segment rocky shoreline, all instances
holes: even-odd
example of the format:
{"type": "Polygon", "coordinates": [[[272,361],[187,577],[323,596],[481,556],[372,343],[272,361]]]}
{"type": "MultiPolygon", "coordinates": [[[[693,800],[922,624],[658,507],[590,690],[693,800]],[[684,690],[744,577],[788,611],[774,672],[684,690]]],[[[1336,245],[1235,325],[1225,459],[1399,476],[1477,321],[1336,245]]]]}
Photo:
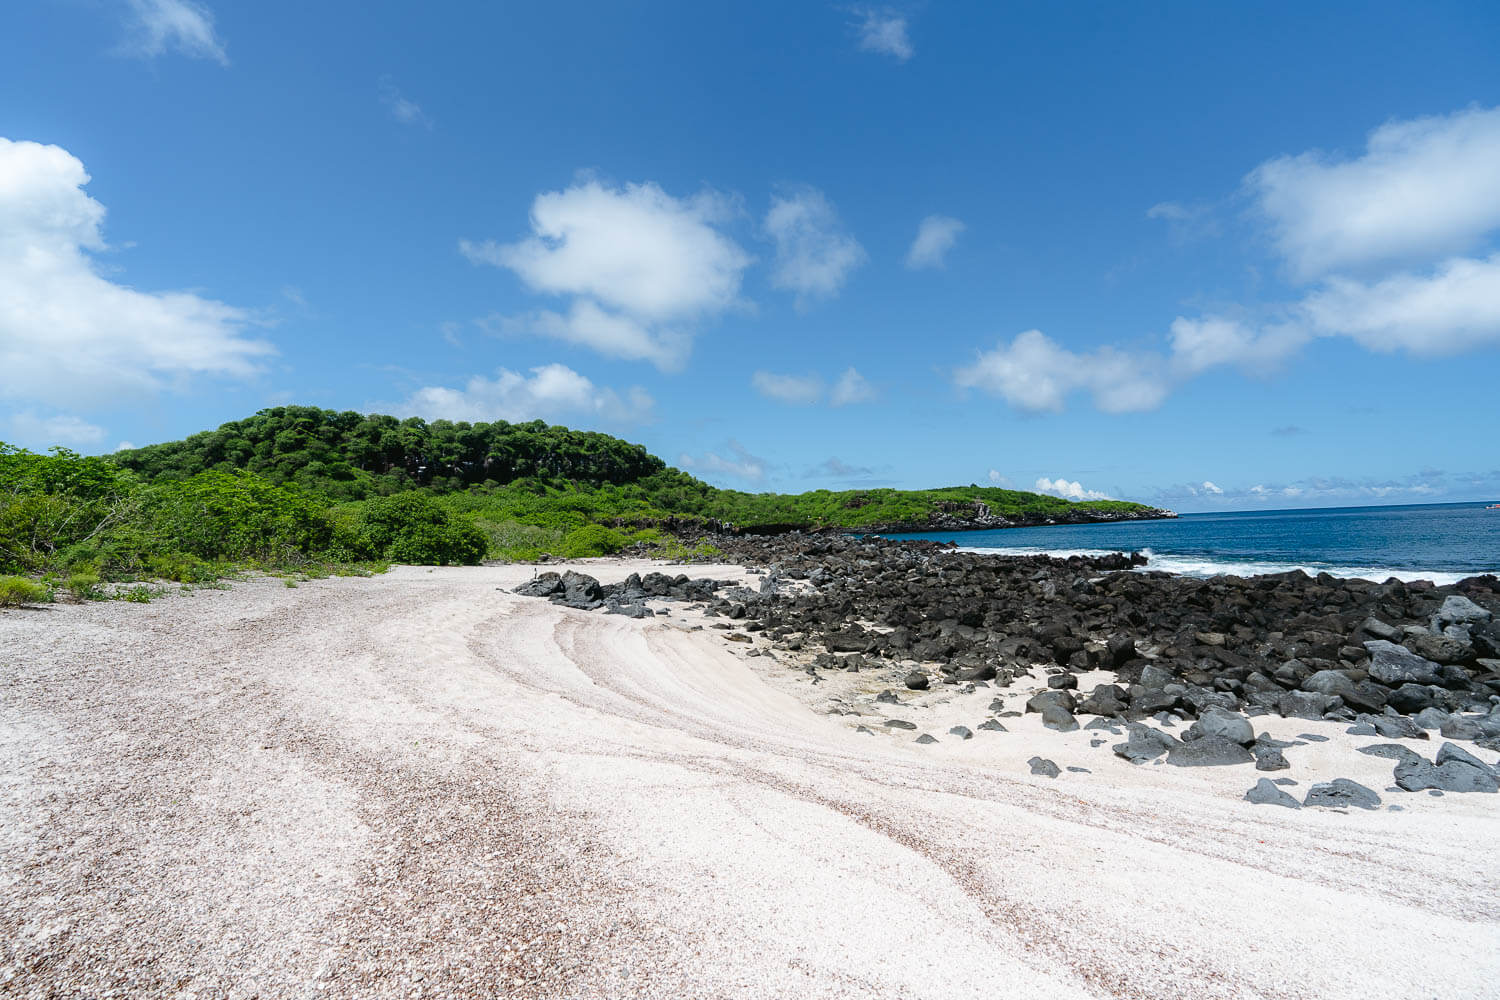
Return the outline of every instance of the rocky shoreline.
{"type": "MultiPolygon", "coordinates": [[[[1159,761],[1183,767],[1249,765],[1265,773],[1288,768],[1284,752],[1300,742],[1271,739],[1253,720],[1265,716],[1343,723],[1352,735],[1430,744],[1433,735],[1449,740],[1430,759],[1402,743],[1372,743],[1359,750],[1394,761],[1393,791],[1496,792],[1500,771],[1472,751],[1500,751],[1500,578],[1481,575],[1447,587],[1419,582],[1350,580],[1296,571],[1266,576],[1199,579],[1142,570],[1144,556],[1122,554],[1093,558],[1009,557],[962,552],[931,542],[791,534],[771,537],[712,537],[728,559],[762,572],[758,589],[656,573],[604,587],[582,573],[543,573],[516,591],[580,608],[646,617],[648,600],[693,601],[731,641],[750,643],[816,680],[833,672],[869,672],[888,685],[873,701],[900,705],[899,692],[1029,688],[1024,710],[1061,733],[1083,728],[1117,736],[1112,753],[1136,764],[1159,761]]],[[[1339,778],[1314,787],[1300,804],[1273,782],[1263,780],[1245,796],[1256,803],[1377,807],[1378,792],[1339,778]]],[[[1003,704],[996,698],[989,719],[953,728],[944,738],[972,739],[975,729],[1005,730],[1003,704]]],[[[1037,757],[1033,774],[1057,770],[1037,757]]],[[[912,726],[899,719],[887,719],[888,731],[912,726]]]]}

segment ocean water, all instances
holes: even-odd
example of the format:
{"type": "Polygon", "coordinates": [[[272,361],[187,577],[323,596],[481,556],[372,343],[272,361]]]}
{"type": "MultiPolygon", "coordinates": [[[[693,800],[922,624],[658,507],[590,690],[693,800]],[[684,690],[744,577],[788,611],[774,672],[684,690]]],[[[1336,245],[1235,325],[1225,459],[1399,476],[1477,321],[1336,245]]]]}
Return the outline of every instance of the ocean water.
{"type": "Polygon", "coordinates": [[[1003,554],[1093,555],[1107,552],[1140,551],[1149,557],[1147,568],[1200,577],[1223,574],[1250,575],[1297,570],[1380,581],[1394,576],[1404,580],[1426,579],[1442,585],[1483,573],[1500,573],[1500,510],[1486,510],[1484,503],[1465,503],[1192,514],[1169,520],[963,532],[944,532],[891,536],[957,542],[963,549],[1003,554]]]}

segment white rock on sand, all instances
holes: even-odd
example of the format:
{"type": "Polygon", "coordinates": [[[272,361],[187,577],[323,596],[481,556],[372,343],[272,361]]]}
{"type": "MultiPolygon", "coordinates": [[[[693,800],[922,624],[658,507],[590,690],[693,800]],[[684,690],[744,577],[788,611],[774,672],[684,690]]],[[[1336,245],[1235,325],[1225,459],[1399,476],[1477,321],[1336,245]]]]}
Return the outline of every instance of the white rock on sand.
{"type": "MultiPolygon", "coordinates": [[[[1313,781],[1352,777],[1405,811],[1287,810],[1240,799],[1262,774],[1247,766],[1190,769],[1130,764],[1088,744],[1095,732],[1051,733],[1030,718],[1004,719],[1010,734],[978,731],[993,690],[879,707],[922,727],[902,734],[855,732],[868,718],[826,714],[830,691],[691,622],[680,606],[654,621],[572,611],[506,593],[530,567],[397,570],[383,577],[302,583],[256,580],[137,605],[111,602],[0,614],[0,993],[25,996],[514,997],[1479,997],[1500,995],[1500,796],[1389,793],[1391,762],[1352,752],[1362,741],[1327,723],[1255,719],[1278,738],[1311,731],[1330,740],[1289,750],[1299,800],[1313,781]],[[1035,754],[1092,772],[1034,778],[1024,761],[1035,754]],[[970,741],[946,734],[958,723],[976,730],[970,741]]],[[[651,566],[614,561],[586,567],[606,582],[651,566]]],[[[744,576],[738,567],[694,567],[693,575],[744,576]]]]}

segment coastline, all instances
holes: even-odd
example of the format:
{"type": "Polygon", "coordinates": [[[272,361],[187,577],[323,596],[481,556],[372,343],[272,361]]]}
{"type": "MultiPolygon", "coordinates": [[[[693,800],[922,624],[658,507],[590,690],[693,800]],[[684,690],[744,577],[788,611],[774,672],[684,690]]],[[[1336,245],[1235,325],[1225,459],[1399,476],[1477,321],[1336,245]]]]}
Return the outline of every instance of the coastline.
{"type": "MultiPolygon", "coordinates": [[[[1092,741],[1120,739],[1098,729],[1050,730],[1023,703],[1047,688],[1041,674],[1018,675],[1008,687],[939,683],[883,703],[884,669],[808,671],[766,631],[703,603],[650,599],[647,618],[582,611],[511,593],[545,566],[396,568],[381,578],[312,580],[293,590],[266,578],[137,605],[115,602],[0,614],[0,634],[15,656],[5,713],[2,867],[9,887],[0,908],[8,990],[174,996],[189,979],[197,992],[382,997],[480,992],[517,997],[807,996],[1015,997],[1478,996],[1493,982],[1500,911],[1489,847],[1500,796],[1384,793],[1392,761],[1360,754],[1344,722],[1265,718],[1256,727],[1285,742],[1298,797],[1333,775],[1374,787],[1404,810],[1280,808],[1243,801],[1257,773],[1248,768],[1135,765],[1092,741]],[[1032,756],[1056,762],[1057,778],[1033,773],[1032,756]],[[1004,733],[977,726],[985,715],[1001,719],[1004,733]],[[1372,950],[1372,935],[1405,947],[1372,950]],[[920,730],[882,725],[897,716],[920,730]]],[[[632,573],[706,576],[758,593],[769,575],[735,563],[692,567],[606,559],[561,565],[619,588],[632,573]]],[[[1428,754],[1428,740],[1386,740],[1428,754]]]]}

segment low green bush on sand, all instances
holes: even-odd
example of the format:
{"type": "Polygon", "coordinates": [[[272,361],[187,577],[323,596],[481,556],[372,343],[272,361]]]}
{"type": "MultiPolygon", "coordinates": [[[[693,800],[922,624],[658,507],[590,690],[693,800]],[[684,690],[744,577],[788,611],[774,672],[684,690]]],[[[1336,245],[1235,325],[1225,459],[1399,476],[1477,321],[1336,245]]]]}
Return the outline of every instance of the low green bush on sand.
{"type": "Polygon", "coordinates": [[[45,585],[23,577],[11,576],[0,576],[0,607],[17,607],[25,605],[50,602],[53,598],[53,591],[45,585]]]}

